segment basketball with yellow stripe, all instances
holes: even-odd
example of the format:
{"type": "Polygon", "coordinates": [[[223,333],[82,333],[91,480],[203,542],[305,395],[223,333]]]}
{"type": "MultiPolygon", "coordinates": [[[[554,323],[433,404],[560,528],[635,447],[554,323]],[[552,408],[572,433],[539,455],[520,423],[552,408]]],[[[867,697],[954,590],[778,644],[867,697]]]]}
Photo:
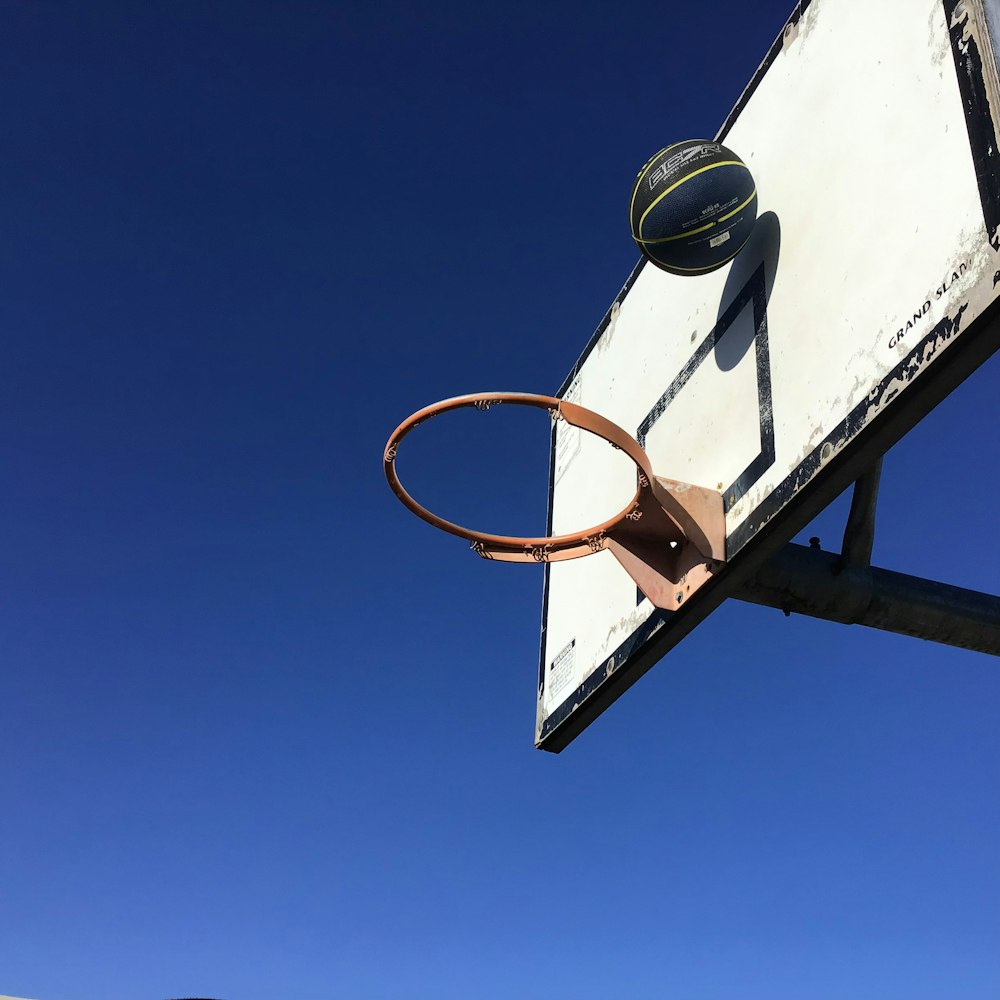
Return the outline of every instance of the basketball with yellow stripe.
{"type": "Polygon", "coordinates": [[[733,259],[749,238],[757,216],[757,199],[755,183],[748,167],[733,151],[719,143],[702,139],[694,139],[673,144],[660,151],[645,164],[637,177],[630,199],[630,219],[632,236],[644,256],[661,269],[680,275],[699,275],[715,270],[733,259]]]}

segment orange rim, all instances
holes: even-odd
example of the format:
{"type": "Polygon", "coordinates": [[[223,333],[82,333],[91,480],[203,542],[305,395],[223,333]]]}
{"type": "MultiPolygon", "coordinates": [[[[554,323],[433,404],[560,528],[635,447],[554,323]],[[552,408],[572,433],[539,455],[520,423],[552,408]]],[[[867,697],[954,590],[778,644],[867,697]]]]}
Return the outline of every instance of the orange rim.
{"type": "Polygon", "coordinates": [[[416,515],[439,529],[468,540],[476,552],[485,558],[519,562],[546,562],[585,556],[603,549],[609,532],[638,510],[643,492],[651,488],[653,475],[648,457],[636,440],[622,428],[598,414],[579,405],[546,395],[512,392],[476,393],[446,399],[417,411],[401,423],[390,436],[384,451],[384,471],[390,487],[402,503],[416,515]],[[557,536],[506,536],[477,531],[444,519],[421,505],[404,488],[396,471],[395,462],[400,444],[411,431],[433,417],[461,408],[489,409],[492,405],[523,405],[547,410],[556,417],[602,438],[628,456],[637,467],[637,483],[635,495],[619,513],[605,521],[583,531],[557,536]]]}

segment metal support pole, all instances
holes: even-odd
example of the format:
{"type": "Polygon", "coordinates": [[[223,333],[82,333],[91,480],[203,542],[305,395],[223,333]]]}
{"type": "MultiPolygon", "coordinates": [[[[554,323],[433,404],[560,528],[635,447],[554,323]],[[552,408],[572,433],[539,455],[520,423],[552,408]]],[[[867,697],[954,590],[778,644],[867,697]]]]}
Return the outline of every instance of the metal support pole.
{"type": "Polygon", "coordinates": [[[833,621],[866,626],[1000,656],[1000,597],[986,594],[878,568],[846,562],[843,556],[790,543],[764,564],[735,596],[739,600],[833,621]]]}
{"type": "Polygon", "coordinates": [[[868,472],[859,478],[854,484],[852,502],[843,537],[841,559],[841,570],[849,566],[870,566],[875,530],[875,516],[883,459],[879,457],[868,472]]]}

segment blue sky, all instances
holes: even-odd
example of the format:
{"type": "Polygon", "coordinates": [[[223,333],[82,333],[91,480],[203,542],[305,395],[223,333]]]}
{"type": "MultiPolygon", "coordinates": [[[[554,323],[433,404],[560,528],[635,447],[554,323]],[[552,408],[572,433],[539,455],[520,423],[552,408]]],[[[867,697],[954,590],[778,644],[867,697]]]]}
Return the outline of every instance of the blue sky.
{"type": "MultiPolygon", "coordinates": [[[[3,157],[0,559],[0,992],[52,1000],[163,998],[648,998],[772,1000],[984,998],[1000,995],[1000,667],[987,656],[728,603],[559,757],[532,749],[541,576],[534,568],[489,565],[411,517],[386,489],[379,460],[388,431],[418,405],[476,388],[555,391],[635,262],[625,209],[634,171],[666,142],[715,132],[788,14],[787,3],[615,4],[33,3],[3,4],[3,157]]],[[[875,564],[996,592],[996,360],[981,370],[886,457],[875,564]]],[[[488,452],[469,455],[461,421],[415,447],[414,483],[447,512],[504,531],[541,530],[547,439],[543,421],[504,414],[488,452]]],[[[847,507],[841,499],[808,531],[835,549],[847,507]]]]}

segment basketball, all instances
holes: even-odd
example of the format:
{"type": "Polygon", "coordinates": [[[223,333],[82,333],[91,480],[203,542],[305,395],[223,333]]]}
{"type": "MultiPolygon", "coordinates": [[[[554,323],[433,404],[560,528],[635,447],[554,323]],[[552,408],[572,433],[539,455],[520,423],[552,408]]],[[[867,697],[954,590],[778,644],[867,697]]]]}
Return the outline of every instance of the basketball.
{"type": "Polygon", "coordinates": [[[645,164],[638,174],[630,199],[630,219],[632,236],[643,255],[659,268],[679,275],[696,275],[711,272],[733,259],[746,242],[753,228],[757,212],[756,186],[748,167],[733,151],[718,143],[701,138],[673,144],[660,151],[645,164]]]}

